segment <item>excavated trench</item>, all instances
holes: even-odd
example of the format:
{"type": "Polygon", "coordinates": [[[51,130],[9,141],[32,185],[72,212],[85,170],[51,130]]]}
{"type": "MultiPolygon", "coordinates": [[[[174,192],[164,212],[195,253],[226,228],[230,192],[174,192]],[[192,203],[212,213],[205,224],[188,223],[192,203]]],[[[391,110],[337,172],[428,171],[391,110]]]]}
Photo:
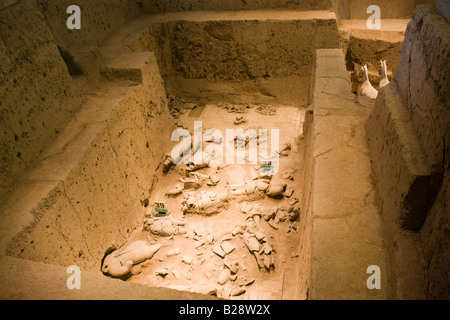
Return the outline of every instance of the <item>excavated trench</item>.
{"type": "MultiPolygon", "coordinates": [[[[210,149],[215,162],[194,170],[184,162],[172,166],[170,148],[164,150],[167,156],[153,193],[146,203],[146,214],[142,218],[142,222],[130,236],[129,244],[147,240],[158,249],[152,258],[131,268],[121,279],[154,287],[162,287],[215,295],[222,298],[249,299],[300,299],[302,290],[299,286],[301,233],[299,229],[309,229],[300,219],[303,172],[303,125],[309,93],[314,52],[316,48],[338,46],[336,20],[327,12],[311,13],[276,12],[269,15],[265,12],[253,12],[254,20],[213,13],[206,19],[195,14],[183,16],[185,20],[179,22],[177,16],[152,16],[151,23],[145,23],[145,17],[126,27],[122,34],[130,34],[135,27],[145,25],[136,39],[127,43],[128,49],[133,52],[154,51],[167,93],[169,110],[178,129],[186,130],[187,136],[173,142],[170,136],[160,137],[173,147],[186,140],[193,160],[199,140],[204,159],[210,149]],[[312,40],[301,36],[300,30],[318,35],[327,28],[328,38],[312,40]],[[155,202],[163,202],[169,213],[168,217],[155,216],[155,202]],[[265,155],[259,150],[266,144],[268,151],[265,155]],[[249,39],[253,34],[260,34],[259,38],[249,39]],[[265,140],[262,135],[265,130],[267,134],[265,140]],[[201,126],[196,132],[194,125],[201,126]]],[[[107,261],[107,256],[102,262],[104,274],[111,275],[113,261],[107,261]]]]}
{"type": "MultiPolygon", "coordinates": [[[[347,67],[357,62],[369,63],[372,83],[377,86],[374,70],[381,59],[387,59],[390,66],[396,66],[401,47],[391,34],[382,33],[384,41],[365,37],[347,26],[339,30],[335,19],[326,12],[271,12],[269,21],[266,13],[257,11],[246,14],[246,19],[221,13],[212,13],[206,18],[195,13],[183,14],[183,21],[178,21],[179,13],[152,16],[151,21],[145,16],[127,26],[121,33],[128,35],[139,29],[138,36],[126,41],[127,50],[134,52],[154,51],[168,97],[169,110],[178,129],[188,130],[178,143],[186,138],[192,160],[199,144],[201,151],[213,149],[212,157],[220,153],[226,155],[233,149],[232,161],[226,165],[224,156],[216,163],[193,170],[191,164],[182,163],[171,166],[171,149],[167,149],[162,176],[158,176],[150,198],[145,201],[146,213],[141,223],[129,238],[129,245],[149,240],[151,259],[135,265],[120,277],[128,282],[215,295],[221,298],[242,299],[304,299],[308,297],[308,270],[310,262],[307,242],[311,240],[312,225],[303,207],[308,205],[304,192],[306,175],[304,170],[305,146],[303,131],[307,107],[311,102],[315,49],[337,48],[342,41],[347,52],[347,67]],[[263,142],[259,133],[262,128],[270,132],[266,142],[278,141],[277,172],[274,176],[263,173],[265,161],[259,154],[252,163],[249,155],[254,141],[257,151],[263,142]],[[255,136],[232,137],[233,145],[226,144],[229,130],[255,130],[255,136]],[[168,212],[168,217],[157,215],[155,203],[163,203],[168,212]],[[240,145],[246,153],[238,164],[240,145]],[[282,187],[276,195],[269,192],[278,186],[282,187]],[[278,130],[278,136],[270,136],[272,130],[278,130]],[[193,127],[200,124],[199,132],[193,127]]],[[[102,270],[107,276],[114,261],[102,262],[102,270]]],[[[354,81],[354,70],[348,68],[349,78],[354,81]]],[[[161,137],[171,144],[170,137],[161,137]]]]}

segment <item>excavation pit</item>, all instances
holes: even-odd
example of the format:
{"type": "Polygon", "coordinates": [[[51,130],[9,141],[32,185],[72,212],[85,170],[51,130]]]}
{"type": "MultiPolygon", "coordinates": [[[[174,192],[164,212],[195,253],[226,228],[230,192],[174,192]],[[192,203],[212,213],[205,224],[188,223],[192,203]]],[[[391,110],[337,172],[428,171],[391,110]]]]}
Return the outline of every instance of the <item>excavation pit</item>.
{"type": "MultiPolygon", "coordinates": [[[[149,202],[162,201],[166,203],[172,219],[184,219],[182,235],[175,232],[172,237],[159,237],[138,228],[131,237],[130,242],[150,238],[153,243],[161,244],[162,248],[152,259],[136,266],[133,270],[134,275],[128,281],[156,287],[164,287],[207,294],[212,291],[222,298],[275,300],[280,299],[298,299],[297,279],[291,275],[298,274],[297,269],[300,262],[298,252],[301,224],[301,218],[290,221],[288,211],[291,206],[300,207],[300,200],[302,192],[302,130],[305,110],[297,107],[289,106],[276,106],[276,115],[268,116],[257,112],[257,105],[242,114],[249,121],[244,124],[234,125],[236,113],[230,113],[223,105],[208,104],[196,118],[186,113],[179,118],[179,123],[193,131],[193,122],[201,120],[205,131],[211,128],[224,132],[228,129],[237,127],[275,129],[280,130],[280,147],[289,142],[292,148],[287,156],[280,156],[279,172],[272,179],[282,180],[294,191],[279,200],[269,198],[263,191],[257,189],[255,184],[252,190],[245,191],[245,186],[238,188],[229,188],[234,185],[243,185],[243,182],[251,182],[262,173],[260,164],[219,164],[195,171],[190,175],[205,176],[213,175],[221,180],[216,186],[209,186],[205,183],[198,189],[185,190],[175,198],[166,196],[167,192],[179,183],[180,179],[186,178],[186,165],[182,163],[174,167],[165,175],[161,177],[149,202]],[[227,206],[207,216],[197,213],[182,213],[183,196],[191,192],[198,194],[211,192],[218,196],[224,193],[228,195],[227,206]],[[245,245],[243,233],[262,231],[266,242],[274,249],[269,253],[274,259],[274,266],[258,265],[258,261],[245,245]],[[219,285],[218,280],[228,261],[238,262],[239,270],[225,285],[219,285]],[[216,247],[221,245],[225,241],[236,249],[223,257],[215,252],[216,247]],[[284,207],[286,215],[283,219],[282,211],[278,216],[280,220],[265,220],[264,216],[269,211],[284,207]],[[256,212],[245,213],[241,210],[243,205],[262,206],[257,219],[252,217],[256,212]],[[232,291],[239,288],[246,290],[237,297],[229,297],[232,291]],[[189,263],[185,262],[186,257],[190,257],[189,263]],[[241,227],[240,233],[235,231],[241,227]],[[180,254],[172,255],[174,251],[180,254]]],[[[151,205],[148,216],[155,210],[151,205]]],[[[250,150],[247,146],[247,158],[250,150]]],[[[237,162],[237,151],[234,158],[237,162]]]]}

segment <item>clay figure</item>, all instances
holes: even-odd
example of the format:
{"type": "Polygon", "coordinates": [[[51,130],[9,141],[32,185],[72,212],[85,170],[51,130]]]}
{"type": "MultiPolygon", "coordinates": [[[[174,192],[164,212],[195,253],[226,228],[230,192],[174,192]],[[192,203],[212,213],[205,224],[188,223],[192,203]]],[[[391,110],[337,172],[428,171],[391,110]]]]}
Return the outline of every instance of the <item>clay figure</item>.
{"type": "Polygon", "coordinates": [[[156,252],[161,248],[160,244],[155,245],[151,245],[148,241],[142,240],[138,240],[122,248],[115,251],[106,257],[103,263],[102,268],[102,272],[110,275],[113,277],[121,277],[129,273],[134,265],[142,262],[153,257],[156,252]]]}
{"type": "Polygon", "coordinates": [[[380,89],[385,86],[389,84],[390,82],[387,75],[387,65],[386,60],[381,60],[380,63],[379,73],[381,77],[381,79],[379,87],[380,89]]]}
{"type": "Polygon", "coordinates": [[[378,95],[378,91],[373,87],[369,80],[368,71],[367,65],[365,65],[360,68],[359,78],[360,77],[362,78],[361,95],[362,96],[366,96],[373,100],[375,100],[376,99],[378,95]]]}

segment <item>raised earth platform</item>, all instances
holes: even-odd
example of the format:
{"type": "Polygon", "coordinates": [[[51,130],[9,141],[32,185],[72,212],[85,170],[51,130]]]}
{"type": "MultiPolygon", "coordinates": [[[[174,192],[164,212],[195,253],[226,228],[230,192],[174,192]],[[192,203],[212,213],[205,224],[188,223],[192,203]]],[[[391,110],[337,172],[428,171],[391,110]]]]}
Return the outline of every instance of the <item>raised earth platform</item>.
{"type": "Polygon", "coordinates": [[[374,264],[379,267],[382,274],[386,275],[386,255],[383,240],[383,227],[377,202],[364,123],[370,115],[373,102],[362,98],[360,103],[351,92],[343,53],[341,49],[316,51],[313,87],[311,91],[311,105],[307,114],[305,126],[305,188],[303,204],[306,218],[313,228],[305,249],[310,258],[309,270],[304,273],[309,274],[309,299],[387,299],[388,286],[385,275],[381,277],[381,290],[370,290],[366,282],[369,276],[367,269],[374,264]]]}

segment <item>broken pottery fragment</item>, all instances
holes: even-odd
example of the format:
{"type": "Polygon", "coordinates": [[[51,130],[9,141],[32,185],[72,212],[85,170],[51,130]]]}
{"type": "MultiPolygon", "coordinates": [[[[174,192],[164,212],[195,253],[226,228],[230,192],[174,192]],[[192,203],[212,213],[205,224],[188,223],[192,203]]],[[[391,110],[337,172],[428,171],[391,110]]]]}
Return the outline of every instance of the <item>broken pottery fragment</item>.
{"type": "Polygon", "coordinates": [[[236,117],[236,120],[234,122],[235,125],[239,125],[248,122],[243,118],[245,117],[236,117]]]}
{"type": "Polygon", "coordinates": [[[278,230],[279,228],[275,221],[274,220],[276,219],[271,219],[268,223],[273,229],[278,230]]]}
{"type": "Polygon", "coordinates": [[[272,181],[269,186],[269,187],[266,191],[267,196],[278,199],[278,198],[282,198],[285,190],[287,186],[287,184],[282,181],[272,181]]]}
{"type": "Polygon", "coordinates": [[[212,175],[209,176],[209,181],[207,181],[207,185],[210,186],[215,186],[219,183],[221,179],[219,177],[212,175]]]}
{"type": "Polygon", "coordinates": [[[186,165],[186,171],[189,172],[197,171],[198,170],[209,167],[209,163],[204,162],[199,164],[190,163],[186,165]]]}
{"type": "Polygon", "coordinates": [[[264,253],[267,255],[271,253],[272,251],[272,246],[268,243],[267,242],[263,244],[264,253]]]}
{"type": "Polygon", "coordinates": [[[175,197],[181,194],[184,188],[184,187],[183,183],[178,183],[174,188],[169,190],[166,194],[166,196],[171,197],[175,197]]]}
{"type": "Polygon", "coordinates": [[[292,212],[289,213],[289,220],[293,222],[296,221],[298,221],[300,217],[301,209],[299,205],[295,205],[297,206],[293,206],[293,208],[292,212]]]}
{"type": "Polygon", "coordinates": [[[239,262],[235,261],[233,262],[229,260],[225,260],[224,262],[224,266],[228,268],[231,272],[233,274],[234,274],[238,273],[239,269],[239,262]]]}
{"type": "Polygon", "coordinates": [[[287,210],[288,209],[283,208],[278,208],[275,218],[275,222],[277,223],[280,222],[284,222],[289,218],[289,214],[287,210]]]}
{"type": "Polygon", "coordinates": [[[230,271],[225,269],[221,272],[221,273],[219,277],[217,282],[221,285],[223,285],[229,280],[230,276],[230,271]]]}
{"type": "Polygon", "coordinates": [[[257,240],[261,242],[262,241],[264,240],[265,236],[264,231],[261,229],[259,229],[255,231],[254,234],[257,240]]]}
{"type": "Polygon", "coordinates": [[[204,240],[200,241],[194,246],[195,249],[199,249],[201,247],[206,244],[204,240]]]}
{"type": "Polygon", "coordinates": [[[213,252],[219,256],[219,257],[224,258],[226,255],[225,251],[222,248],[220,244],[216,244],[213,249],[213,252]]]}
{"type": "Polygon", "coordinates": [[[252,216],[256,226],[258,227],[260,224],[261,214],[255,214],[252,216]]]}
{"type": "Polygon", "coordinates": [[[201,180],[195,177],[195,178],[184,179],[180,179],[181,181],[184,185],[184,189],[188,189],[186,190],[193,189],[198,189],[202,187],[202,183],[201,180]]]}
{"type": "Polygon", "coordinates": [[[211,177],[209,175],[203,174],[196,172],[191,172],[190,171],[189,176],[195,178],[199,180],[207,180],[211,177]]]}
{"type": "Polygon", "coordinates": [[[269,186],[269,183],[267,181],[257,180],[256,182],[256,186],[259,191],[263,191],[263,192],[267,190],[269,186]]]}
{"type": "Polygon", "coordinates": [[[245,234],[244,232],[243,239],[244,243],[247,247],[250,252],[252,252],[259,251],[260,245],[259,241],[258,241],[254,235],[247,232],[245,234]]]}
{"type": "Polygon", "coordinates": [[[170,250],[166,253],[168,257],[175,256],[181,253],[180,247],[179,249],[177,246],[177,248],[170,250]]]}
{"type": "Polygon", "coordinates": [[[253,254],[257,262],[258,266],[260,269],[264,268],[264,258],[262,254],[261,256],[261,254],[257,252],[253,252],[253,254]]]}
{"type": "Polygon", "coordinates": [[[284,194],[286,198],[291,198],[293,195],[295,191],[293,187],[289,186],[291,187],[287,187],[285,192],[284,194]]]}
{"type": "Polygon", "coordinates": [[[210,244],[212,244],[214,241],[214,236],[210,234],[208,234],[206,238],[207,239],[207,243],[210,244]]]}
{"type": "Polygon", "coordinates": [[[245,280],[244,286],[249,286],[251,285],[256,281],[255,278],[251,278],[253,279],[250,279],[246,281],[245,280]]]}
{"type": "Polygon", "coordinates": [[[256,189],[256,182],[253,180],[251,180],[246,182],[244,187],[245,193],[245,194],[249,195],[255,193],[256,189]]]}
{"type": "Polygon", "coordinates": [[[221,243],[221,247],[223,251],[227,254],[229,254],[237,248],[230,243],[226,241],[224,241],[221,243]]]}
{"type": "Polygon", "coordinates": [[[224,286],[221,293],[220,298],[225,299],[229,299],[231,294],[232,288],[227,286],[224,286]]]}
{"type": "Polygon", "coordinates": [[[191,256],[187,255],[183,257],[182,262],[188,265],[191,265],[193,260],[193,258],[191,256]]]}
{"type": "Polygon", "coordinates": [[[161,248],[160,244],[156,245],[152,245],[147,241],[142,240],[138,240],[120,249],[115,251],[106,257],[103,263],[102,268],[102,272],[110,275],[114,277],[120,277],[125,275],[129,273],[134,265],[144,261],[153,257],[156,252],[161,248]]]}
{"type": "Polygon", "coordinates": [[[241,204],[240,209],[242,213],[246,214],[251,211],[253,207],[252,204],[246,201],[241,204]]]}
{"type": "Polygon", "coordinates": [[[253,219],[253,217],[250,217],[246,219],[246,227],[247,229],[251,229],[255,227],[256,227],[256,225],[253,219]]]}
{"type": "Polygon", "coordinates": [[[237,226],[233,229],[232,234],[234,236],[236,236],[238,234],[243,234],[245,231],[245,227],[246,226],[240,225],[238,226],[237,226]]]}
{"type": "Polygon", "coordinates": [[[264,220],[268,221],[274,218],[276,214],[277,210],[277,208],[270,208],[268,209],[267,209],[263,216],[264,220]]]}
{"type": "Polygon", "coordinates": [[[271,265],[271,256],[267,254],[265,254],[264,257],[264,266],[267,268],[265,269],[270,269],[271,265]]]}

